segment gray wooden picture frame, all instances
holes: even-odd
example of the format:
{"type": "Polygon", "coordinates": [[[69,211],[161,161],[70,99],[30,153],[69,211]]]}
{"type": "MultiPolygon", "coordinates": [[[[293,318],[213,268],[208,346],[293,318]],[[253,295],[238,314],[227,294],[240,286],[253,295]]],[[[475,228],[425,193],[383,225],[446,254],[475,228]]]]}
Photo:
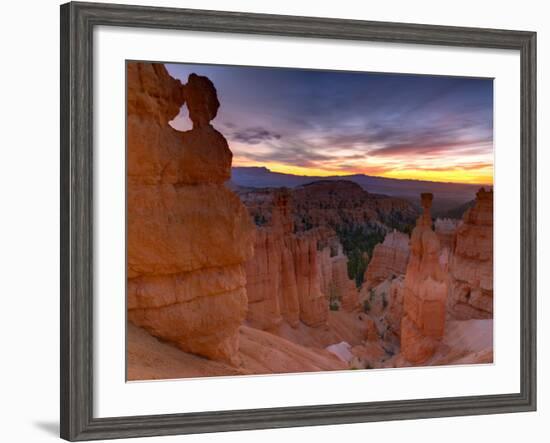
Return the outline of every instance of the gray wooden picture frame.
{"type": "Polygon", "coordinates": [[[531,32],[287,16],[87,3],[69,3],[61,6],[61,197],[61,363],[61,437],[70,441],[304,426],[527,411],[536,410],[536,33],[531,32]],[[100,25],[111,26],[222,32],[439,45],[481,48],[511,49],[519,51],[521,60],[521,325],[521,393],[491,395],[277,408],[159,415],[98,418],[93,417],[93,228],[93,90],[93,29],[100,25]]]}

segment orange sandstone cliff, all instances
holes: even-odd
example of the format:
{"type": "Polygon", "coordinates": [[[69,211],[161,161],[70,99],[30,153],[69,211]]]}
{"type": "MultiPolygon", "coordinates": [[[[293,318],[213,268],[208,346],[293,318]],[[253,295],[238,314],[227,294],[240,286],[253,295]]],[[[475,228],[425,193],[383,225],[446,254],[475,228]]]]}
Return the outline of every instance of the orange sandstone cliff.
{"type": "Polygon", "coordinates": [[[485,318],[492,318],[493,308],[493,192],[481,188],[476,195],[475,205],[464,213],[462,224],[456,230],[455,248],[449,264],[450,279],[449,300],[449,310],[453,317],[460,319],[485,318]]]}
{"type": "Polygon", "coordinates": [[[191,74],[186,86],[172,78],[162,64],[130,63],[128,67],[128,134],[127,230],[128,240],[128,317],[131,322],[146,329],[152,335],[174,343],[182,350],[215,359],[233,363],[238,363],[239,328],[246,315],[247,306],[245,262],[252,256],[255,232],[247,211],[238,197],[223,185],[229,179],[232,156],[224,137],[209,124],[215,116],[219,106],[214,86],[207,78],[191,74]],[[168,125],[186,102],[194,129],[179,133],[168,125]]]}

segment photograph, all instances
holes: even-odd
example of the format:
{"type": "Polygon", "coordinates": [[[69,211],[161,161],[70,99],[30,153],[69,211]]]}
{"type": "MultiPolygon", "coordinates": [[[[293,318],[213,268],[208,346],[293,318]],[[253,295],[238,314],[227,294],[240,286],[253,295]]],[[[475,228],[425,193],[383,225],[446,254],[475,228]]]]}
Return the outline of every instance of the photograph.
{"type": "Polygon", "coordinates": [[[83,0],[5,2],[1,30],[6,67],[0,70],[2,90],[2,274],[1,441],[9,443],[107,442],[134,443],[372,443],[539,443],[549,431],[550,385],[537,375],[550,372],[549,310],[550,226],[550,134],[544,123],[550,121],[550,11],[545,2],[469,1],[443,8],[438,0],[378,2],[323,2],[224,0],[83,0]]]}
{"type": "Polygon", "coordinates": [[[493,79],[472,77],[138,61],[126,60],[126,131],[127,339],[127,381],[399,368],[453,365],[491,364],[493,360],[493,79]]]}

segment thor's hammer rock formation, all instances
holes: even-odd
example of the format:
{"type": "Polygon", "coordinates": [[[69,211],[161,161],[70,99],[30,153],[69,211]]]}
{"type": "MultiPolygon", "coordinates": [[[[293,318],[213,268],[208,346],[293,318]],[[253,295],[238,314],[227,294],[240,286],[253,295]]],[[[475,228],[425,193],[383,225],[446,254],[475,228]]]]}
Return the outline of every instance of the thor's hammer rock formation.
{"type": "Polygon", "coordinates": [[[401,351],[406,360],[414,364],[422,363],[432,356],[444,334],[445,330],[447,290],[447,273],[443,270],[440,260],[440,243],[437,235],[432,229],[432,221],[430,211],[433,194],[422,194],[421,198],[423,209],[423,213],[419,218],[411,236],[411,253],[406,273],[403,290],[403,317],[401,323],[401,351]]]}

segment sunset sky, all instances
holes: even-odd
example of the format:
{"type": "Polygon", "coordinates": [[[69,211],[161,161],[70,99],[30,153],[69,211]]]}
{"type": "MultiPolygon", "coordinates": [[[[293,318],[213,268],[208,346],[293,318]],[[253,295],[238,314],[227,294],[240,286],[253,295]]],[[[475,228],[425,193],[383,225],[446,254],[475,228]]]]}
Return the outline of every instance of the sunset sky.
{"type": "MultiPolygon", "coordinates": [[[[276,172],[318,176],[363,174],[386,177],[468,183],[493,184],[493,81],[489,79],[370,73],[179,64],[168,64],[167,68],[171,75],[186,83],[188,75],[192,72],[209,77],[216,87],[221,105],[217,118],[211,123],[227,138],[234,155],[233,166],[264,166],[276,172]]],[[[172,124],[177,129],[187,130],[191,128],[185,105],[172,124]]]]}

